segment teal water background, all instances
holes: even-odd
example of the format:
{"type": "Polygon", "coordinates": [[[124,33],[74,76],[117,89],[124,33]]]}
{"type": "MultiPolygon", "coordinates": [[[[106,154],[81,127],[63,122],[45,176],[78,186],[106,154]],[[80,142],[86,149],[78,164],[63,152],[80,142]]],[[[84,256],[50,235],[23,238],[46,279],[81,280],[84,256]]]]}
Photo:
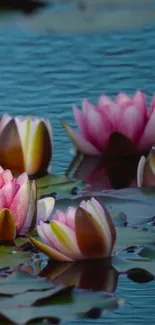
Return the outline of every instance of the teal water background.
{"type": "MultiPolygon", "coordinates": [[[[146,28],[138,32],[112,35],[110,34],[87,36],[57,37],[53,37],[49,34],[43,35],[34,35],[14,30],[9,29],[0,33],[0,115],[7,112],[14,115],[20,114],[27,115],[36,115],[51,119],[54,130],[54,154],[52,162],[52,169],[53,173],[63,174],[72,158],[71,150],[72,146],[65,133],[60,121],[65,120],[74,126],[75,124],[72,113],[72,103],[80,105],[83,98],[88,98],[96,103],[98,96],[104,93],[114,96],[121,91],[126,92],[131,95],[138,89],[147,92],[149,102],[155,90],[155,28],[149,29],[146,28]]],[[[131,325],[138,324],[143,325],[147,323],[153,325],[155,321],[155,287],[154,282],[142,285],[131,282],[124,277],[120,277],[117,292],[118,296],[126,298],[127,302],[125,307],[114,312],[103,314],[103,318],[99,321],[86,321],[86,323],[94,323],[131,325]]]]}

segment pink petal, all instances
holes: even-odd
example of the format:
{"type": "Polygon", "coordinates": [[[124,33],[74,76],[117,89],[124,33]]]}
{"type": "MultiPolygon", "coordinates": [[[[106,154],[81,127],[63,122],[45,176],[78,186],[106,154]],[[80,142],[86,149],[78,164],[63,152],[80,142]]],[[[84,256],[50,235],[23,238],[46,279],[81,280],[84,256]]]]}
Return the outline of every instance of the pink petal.
{"type": "Polygon", "coordinates": [[[47,236],[45,234],[42,226],[42,222],[41,224],[37,226],[37,231],[44,244],[45,244],[51,247],[51,243],[47,236]]]}
{"type": "Polygon", "coordinates": [[[66,222],[66,217],[65,212],[57,210],[54,216],[53,215],[53,220],[58,221],[61,223],[65,224],[66,222]]]}
{"type": "Polygon", "coordinates": [[[144,115],[147,116],[147,106],[146,95],[143,93],[139,91],[138,90],[135,94],[134,99],[133,97],[133,102],[136,107],[140,109],[138,110],[141,110],[144,115]]]}
{"type": "Polygon", "coordinates": [[[87,120],[86,119],[77,107],[74,105],[73,107],[74,117],[80,130],[80,131],[84,137],[88,140],[89,140],[89,136],[87,124],[87,120]]]}
{"type": "Polygon", "coordinates": [[[0,173],[0,188],[2,188],[4,186],[5,182],[4,183],[3,173],[0,173]]]}
{"type": "Polygon", "coordinates": [[[106,119],[106,122],[108,119],[109,123],[109,127],[111,128],[111,133],[116,131],[116,125],[119,123],[121,114],[121,107],[117,104],[113,102],[112,103],[107,105],[103,105],[101,100],[100,99],[100,104],[98,108],[98,109],[101,113],[103,121],[104,120],[106,119]]]}
{"type": "Polygon", "coordinates": [[[41,223],[40,222],[40,221],[44,221],[48,220],[54,208],[55,203],[55,199],[51,197],[47,197],[37,201],[37,224],[41,223]]]}
{"type": "Polygon", "coordinates": [[[53,241],[55,246],[59,252],[72,259],[77,260],[81,259],[82,257],[81,253],[77,244],[75,232],[70,228],[67,226],[56,221],[52,221],[50,225],[51,226],[52,236],[52,241],[53,241]]]}
{"type": "Polygon", "coordinates": [[[52,259],[59,261],[67,262],[71,262],[74,261],[61,253],[50,247],[46,245],[45,245],[31,237],[30,236],[30,240],[32,243],[34,245],[41,251],[52,259]]]}
{"type": "MultiPolygon", "coordinates": [[[[39,227],[40,225],[40,228],[39,228],[41,231],[43,235],[43,237],[51,248],[53,248],[57,250],[57,248],[55,244],[53,239],[53,235],[50,224],[43,223],[41,220],[39,227]]],[[[38,231],[38,227],[37,225],[37,229],[38,231]]]]}
{"type": "Polygon", "coordinates": [[[124,93],[121,93],[116,97],[115,102],[119,105],[126,104],[127,103],[132,104],[132,100],[128,95],[124,93]]]}
{"type": "Polygon", "coordinates": [[[151,103],[151,114],[152,112],[155,107],[155,95],[154,93],[151,103]]]}
{"type": "Polygon", "coordinates": [[[27,173],[25,172],[26,173],[22,173],[17,179],[18,184],[21,185],[25,182],[29,180],[27,173]]]}
{"type": "Polygon", "coordinates": [[[0,165],[0,173],[4,172],[4,170],[0,165]]]}
{"type": "Polygon", "coordinates": [[[10,210],[12,213],[13,214],[17,229],[18,234],[22,228],[24,224],[28,213],[29,207],[30,193],[29,182],[25,182],[20,188],[14,198],[10,206],[10,210]]]}
{"type": "Polygon", "coordinates": [[[13,178],[11,171],[8,169],[4,170],[4,172],[2,174],[5,184],[6,183],[10,182],[13,178]]]}
{"type": "Polygon", "coordinates": [[[114,104],[114,102],[110,97],[103,95],[99,98],[98,105],[98,107],[102,107],[101,108],[105,106],[108,107],[106,106],[110,106],[114,104]]]}
{"type": "Polygon", "coordinates": [[[4,194],[2,189],[0,189],[0,211],[5,208],[7,208],[7,204],[5,195],[4,194]]]}
{"type": "Polygon", "coordinates": [[[119,122],[117,124],[117,131],[127,136],[127,137],[133,141],[138,141],[138,140],[142,133],[144,128],[145,122],[145,116],[141,114],[143,113],[136,107],[134,106],[130,106],[125,109],[122,112],[120,116],[119,122]]]}
{"type": "Polygon", "coordinates": [[[139,145],[139,151],[142,152],[146,150],[149,150],[154,145],[155,141],[155,109],[154,109],[148,121],[144,130],[144,132],[140,140],[139,145]]]}
{"type": "Polygon", "coordinates": [[[100,110],[98,110],[92,107],[92,105],[89,105],[89,109],[87,109],[87,116],[85,113],[85,117],[87,121],[87,125],[89,134],[89,140],[99,151],[103,151],[105,149],[108,142],[110,136],[112,132],[111,124],[108,119],[106,113],[105,115],[103,111],[101,114],[100,110]]]}
{"type": "Polygon", "coordinates": [[[66,212],[65,217],[66,215],[66,225],[73,230],[75,229],[75,218],[76,208],[70,207],[69,207],[66,212]]]}
{"type": "Polygon", "coordinates": [[[34,228],[36,224],[36,183],[34,179],[31,185],[30,185],[29,181],[28,181],[30,189],[29,188],[30,193],[29,198],[29,205],[27,214],[23,225],[20,231],[20,235],[24,235],[28,233],[30,231],[31,227],[34,228]],[[34,222],[33,224],[33,220],[35,218],[34,222]]]}
{"type": "Polygon", "coordinates": [[[87,155],[99,155],[100,153],[100,151],[93,145],[83,137],[79,134],[71,127],[65,123],[63,123],[68,135],[73,143],[80,152],[87,155]]]}
{"type": "Polygon", "coordinates": [[[95,105],[94,105],[86,99],[84,99],[82,103],[82,108],[84,116],[85,117],[87,118],[88,115],[90,110],[96,110],[96,109],[95,105]]]}
{"type": "Polygon", "coordinates": [[[7,183],[4,185],[2,190],[5,197],[7,207],[9,208],[12,202],[12,201],[20,187],[18,183],[17,185],[17,181],[18,180],[14,179],[12,181],[7,183]]]}
{"type": "Polygon", "coordinates": [[[85,210],[87,210],[87,202],[83,200],[81,201],[79,206],[85,210]]]}

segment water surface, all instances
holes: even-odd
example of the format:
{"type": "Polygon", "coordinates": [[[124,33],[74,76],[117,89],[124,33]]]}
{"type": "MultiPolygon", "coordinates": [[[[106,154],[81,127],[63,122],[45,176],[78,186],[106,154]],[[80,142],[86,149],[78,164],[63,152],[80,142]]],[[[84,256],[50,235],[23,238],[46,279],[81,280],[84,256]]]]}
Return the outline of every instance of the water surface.
{"type": "MultiPolygon", "coordinates": [[[[114,96],[121,91],[126,92],[131,95],[138,89],[146,92],[149,101],[155,89],[155,61],[154,57],[155,47],[155,28],[149,29],[145,28],[139,32],[113,35],[109,34],[88,36],[60,37],[53,37],[50,35],[34,35],[9,29],[0,33],[0,114],[7,112],[11,114],[37,115],[49,118],[52,122],[54,129],[54,156],[52,162],[52,169],[54,173],[63,174],[73,157],[71,152],[72,146],[65,133],[61,125],[61,120],[66,120],[70,125],[75,126],[72,113],[72,103],[80,105],[83,98],[87,98],[96,103],[97,97],[103,93],[114,96]]],[[[98,322],[109,324],[117,324],[142,325],[148,322],[153,325],[155,316],[154,305],[155,305],[154,282],[142,285],[131,282],[124,277],[120,277],[117,291],[118,295],[127,299],[127,305],[119,310],[108,314],[103,314],[103,319],[98,322]]],[[[86,323],[92,323],[96,325],[97,321],[86,321],[86,323]]]]}

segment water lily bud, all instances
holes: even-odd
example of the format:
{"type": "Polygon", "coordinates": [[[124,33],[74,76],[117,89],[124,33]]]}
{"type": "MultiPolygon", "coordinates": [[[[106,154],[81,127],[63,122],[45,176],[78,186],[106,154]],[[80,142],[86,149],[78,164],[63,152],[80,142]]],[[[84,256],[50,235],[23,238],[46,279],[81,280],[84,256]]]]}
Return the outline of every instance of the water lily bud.
{"type": "Polygon", "coordinates": [[[155,147],[152,147],[149,154],[147,158],[146,159],[143,155],[141,158],[138,165],[137,174],[137,185],[140,187],[144,187],[155,186],[155,147]]]}
{"type": "Polygon", "coordinates": [[[37,117],[27,117],[19,116],[14,118],[8,115],[4,115],[1,120],[0,125],[0,165],[6,169],[10,169],[13,173],[18,174],[25,172],[29,175],[34,175],[44,173],[47,169],[50,163],[52,156],[52,129],[49,120],[41,119],[37,117]]]}
{"type": "Polygon", "coordinates": [[[116,239],[116,232],[115,227],[109,214],[105,207],[101,206],[99,202],[96,199],[92,198],[88,201],[82,201],[77,209],[69,207],[66,212],[61,211],[57,211],[50,224],[41,222],[37,229],[38,232],[44,244],[30,237],[31,242],[44,253],[53,259],[61,261],[73,261],[89,259],[96,259],[106,257],[111,255],[116,239]]]}

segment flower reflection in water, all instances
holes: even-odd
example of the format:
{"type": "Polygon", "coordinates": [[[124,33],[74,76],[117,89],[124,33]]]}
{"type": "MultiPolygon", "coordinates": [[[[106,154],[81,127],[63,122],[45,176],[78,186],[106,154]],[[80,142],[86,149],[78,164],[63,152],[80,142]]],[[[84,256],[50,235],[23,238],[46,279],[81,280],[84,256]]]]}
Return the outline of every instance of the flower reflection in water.
{"type": "Polygon", "coordinates": [[[118,133],[115,133],[111,136],[108,147],[102,156],[90,156],[82,155],[77,153],[76,157],[73,160],[68,168],[67,175],[73,173],[75,178],[82,180],[91,185],[94,190],[113,189],[119,189],[127,187],[133,187],[137,186],[136,176],[138,163],[140,159],[140,156],[134,144],[126,137],[118,133]]]}
{"type": "Polygon", "coordinates": [[[108,258],[104,259],[92,261],[84,261],[72,263],[67,263],[51,261],[50,260],[48,264],[38,275],[42,277],[46,277],[47,279],[52,281],[55,285],[73,285],[77,288],[82,289],[94,291],[104,291],[108,293],[114,293],[117,287],[118,281],[119,276],[117,271],[111,266],[110,259],[108,258]]]}

